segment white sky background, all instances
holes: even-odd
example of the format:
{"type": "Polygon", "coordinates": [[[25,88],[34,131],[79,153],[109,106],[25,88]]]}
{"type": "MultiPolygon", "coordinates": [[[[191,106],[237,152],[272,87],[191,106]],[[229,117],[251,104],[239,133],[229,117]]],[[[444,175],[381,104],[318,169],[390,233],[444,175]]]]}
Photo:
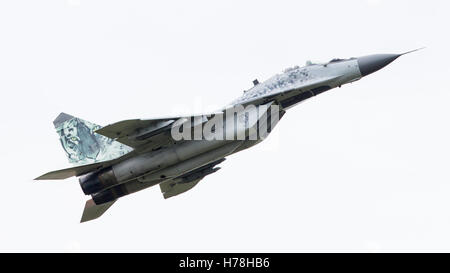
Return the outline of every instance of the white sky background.
{"type": "Polygon", "coordinates": [[[449,119],[450,115],[448,14],[450,5],[447,1],[146,1],[0,1],[0,120],[2,127],[0,221],[0,251],[145,251],[154,252],[201,251],[384,251],[450,250],[450,174],[449,170],[450,138],[449,119]],[[327,61],[335,57],[355,57],[375,53],[398,53],[424,46],[428,49],[401,58],[386,68],[360,81],[318,96],[288,111],[272,135],[261,145],[229,157],[219,172],[207,177],[194,190],[164,201],[159,186],[122,198],[100,219],[79,225],[85,199],[76,178],[60,181],[35,181],[31,180],[48,171],[70,166],[52,125],[53,119],[62,111],[101,125],[125,119],[159,117],[187,111],[198,112],[223,106],[239,96],[256,77],[261,81],[289,66],[304,64],[306,60],[327,61]]]}

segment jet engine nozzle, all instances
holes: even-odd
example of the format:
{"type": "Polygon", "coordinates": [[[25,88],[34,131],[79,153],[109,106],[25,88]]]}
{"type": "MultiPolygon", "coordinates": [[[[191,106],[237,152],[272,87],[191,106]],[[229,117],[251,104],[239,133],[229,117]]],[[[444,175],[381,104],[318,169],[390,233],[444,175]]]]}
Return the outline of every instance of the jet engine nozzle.
{"type": "Polygon", "coordinates": [[[96,205],[100,205],[117,199],[124,196],[130,194],[127,190],[125,185],[121,184],[114,187],[107,189],[103,191],[92,194],[92,199],[96,205]]]}
{"type": "Polygon", "coordinates": [[[79,182],[83,192],[87,195],[93,194],[103,190],[118,183],[113,171],[111,167],[100,171],[87,174],[79,178],[79,182]]]}

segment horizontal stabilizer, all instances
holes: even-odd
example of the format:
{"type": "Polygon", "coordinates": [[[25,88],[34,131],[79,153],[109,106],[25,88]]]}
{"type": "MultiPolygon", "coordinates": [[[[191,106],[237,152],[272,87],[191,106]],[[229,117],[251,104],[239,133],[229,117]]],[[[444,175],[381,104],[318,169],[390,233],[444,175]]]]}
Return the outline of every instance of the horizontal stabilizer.
{"type": "Polygon", "coordinates": [[[112,160],[111,161],[107,161],[90,164],[73,167],[49,172],[34,179],[37,180],[52,180],[65,179],[74,176],[78,176],[97,170],[108,166],[112,160]]]}
{"type": "Polygon", "coordinates": [[[97,206],[91,198],[90,200],[86,201],[86,202],[82,217],[80,222],[82,223],[88,221],[93,220],[100,217],[101,216],[114,204],[116,200],[111,201],[103,204],[98,205],[97,206]]]}

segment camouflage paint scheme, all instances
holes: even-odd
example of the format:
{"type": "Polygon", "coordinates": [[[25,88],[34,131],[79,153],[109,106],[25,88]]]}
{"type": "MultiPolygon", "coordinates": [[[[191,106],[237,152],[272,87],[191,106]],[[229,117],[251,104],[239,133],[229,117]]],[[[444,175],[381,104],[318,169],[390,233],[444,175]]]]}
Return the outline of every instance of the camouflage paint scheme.
{"type": "MultiPolygon", "coordinates": [[[[215,172],[221,167],[216,167],[228,156],[253,146],[260,142],[248,139],[231,141],[215,140],[185,141],[175,141],[169,133],[172,123],[192,121],[192,117],[174,117],[155,119],[134,119],[120,121],[102,128],[97,125],[69,115],[62,112],[54,121],[61,143],[71,162],[80,166],[49,172],[36,178],[36,180],[63,179],[75,176],[79,177],[80,186],[85,194],[93,197],[86,202],[81,222],[89,221],[99,217],[119,198],[158,184],[165,198],[170,198],[191,189],[206,176],[215,172]],[[121,156],[131,151],[136,155],[121,156]]],[[[310,98],[329,90],[358,80],[383,68],[401,56],[415,51],[398,54],[377,54],[347,59],[334,59],[327,63],[319,64],[308,63],[305,67],[292,67],[260,84],[256,79],[253,87],[245,91],[242,96],[219,111],[224,112],[231,107],[238,106],[273,104],[281,106],[280,115],[284,114],[287,109],[310,98]]],[[[270,112],[270,132],[280,119],[273,120],[270,112]]],[[[258,121],[269,116],[266,112],[258,121]]],[[[245,126],[245,130],[251,129],[245,126]]],[[[230,130],[234,130],[233,125],[230,130]]]]}

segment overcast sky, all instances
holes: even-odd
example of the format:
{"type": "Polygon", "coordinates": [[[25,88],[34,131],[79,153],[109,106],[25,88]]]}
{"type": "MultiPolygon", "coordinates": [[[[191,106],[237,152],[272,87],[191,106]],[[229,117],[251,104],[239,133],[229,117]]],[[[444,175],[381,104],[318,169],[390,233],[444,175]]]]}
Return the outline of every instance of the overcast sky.
{"type": "Polygon", "coordinates": [[[2,173],[0,207],[0,251],[144,251],[149,252],[212,251],[290,251],[450,251],[450,175],[449,166],[450,144],[450,116],[448,12],[450,7],[449,1],[388,1],[384,0],[336,1],[103,1],[70,0],[66,1],[18,1],[0,1],[0,115],[2,130],[0,160],[2,173]],[[264,80],[290,66],[303,65],[307,60],[327,61],[335,57],[355,57],[375,53],[399,53],[423,46],[428,49],[401,58],[386,68],[357,82],[320,95],[288,111],[269,138],[256,147],[228,157],[219,172],[207,177],[192,190],[179,196],[164,201],[158,186],[120,199],[102,218],[83,224],[79,222],[86,198],[82,192],[76,178],[59,181],[35,181],[31,180],[47,171],[70,167],[51,121],[63,112],[103,125],[130,118],[152,118],[187,112],[202,112],[226,105],[251,86],[254,79],[264,80]]]}

